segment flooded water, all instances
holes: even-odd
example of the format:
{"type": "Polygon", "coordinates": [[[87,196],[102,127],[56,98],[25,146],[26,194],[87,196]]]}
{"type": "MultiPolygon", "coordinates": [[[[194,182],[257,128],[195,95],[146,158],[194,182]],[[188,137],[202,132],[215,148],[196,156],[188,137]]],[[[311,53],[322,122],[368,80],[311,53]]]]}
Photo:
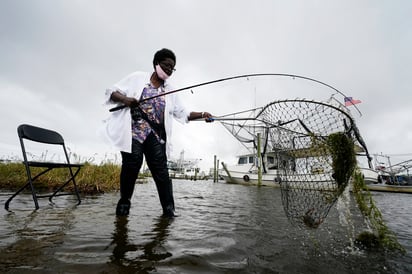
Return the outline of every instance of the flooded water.
{"type": "MultiPolygon", "coordinates": [[[[136,185],[130,217],[117,219],[114,213],[119,193],[83,197],[81,206],[76,206],[69,196],[57,197],[54,205],[49,205],[47,199],[40,199],[40,209],[35,212],[30,195],[19,195],[10,205],[10,212],[0,208],[0,273],[336,273],[412,273],[412,215],[412,196],[407,194],[374,193],[375,200],[389,226],[397,235],[400,242],[407,250],[406,254],[394,254],[378,251],[359,251],[353,245],[351,239],[366,227],[352,200],[345,207],[340,204],[332,208],[327,219],[318,229],[304,230],[294,227],[285,216],[282,206],[280,189],[268,187],[254,187],[211,182],[175,180],[174,185],[177,212],[180,216],[172,220],[160,218],[161,210],[154,183],[136,185]],[[352,215],[346,215],[348,207],[352,215]]],[[[9,193],[2,192],[0,198],[2,208],[9,193]]]]}

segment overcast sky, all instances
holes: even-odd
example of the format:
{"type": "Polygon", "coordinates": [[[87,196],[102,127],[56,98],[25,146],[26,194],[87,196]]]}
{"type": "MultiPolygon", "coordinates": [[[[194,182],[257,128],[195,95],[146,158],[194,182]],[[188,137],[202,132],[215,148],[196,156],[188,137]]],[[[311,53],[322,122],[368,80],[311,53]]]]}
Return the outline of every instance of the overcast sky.
{"type": "MultiPolygon", "coordinates": [[[[85,157],[96,154],[101,157],[114,151],[98,138],[96,131],[108,114],[107,108],[102,105],[105,89],[135,70],[151,71],[154,52],[163,47],[172,49],[177,55],[176,73],[172,76],[176,88],[240,74],[259,73],[288,73],[314,78],[331,85],[346,94],[362,101],[358,106],[362,114],[354,117],[371,153],[393,154],[393,161],[412,158],[412,76],[412,2],[408,0],[369,0],[282,1],[210,0],[204,1],[182,0],[133,1],[123,0],[31,0],[0,0],[0,102],[1,106],[0,159],[21,154],[16,129],[19,124],[26,123],[57,130],[62,133],[71,150],[85,157]]],[[[189,110],[206,111],[221,115],[250,108],[279,99],[314,98],[318,95],[301,85],[297,94],[288,94],[275,85],[269,93],[250,92],[255,88],[236,88],[237,82],[226,88],[222,85],[180,93],[182,99],[189,110]]],[[[201,159],[201,168],[213,167],[213,155],[226,162],[231,161],[240,151],[236,140],[218,123],[192,122],[184,126],[176,125],[173,138],[175,158],[184,149],[186,158],[201,159]]],[[[328,92],[322,91],[327,99],[328,92]]]]}

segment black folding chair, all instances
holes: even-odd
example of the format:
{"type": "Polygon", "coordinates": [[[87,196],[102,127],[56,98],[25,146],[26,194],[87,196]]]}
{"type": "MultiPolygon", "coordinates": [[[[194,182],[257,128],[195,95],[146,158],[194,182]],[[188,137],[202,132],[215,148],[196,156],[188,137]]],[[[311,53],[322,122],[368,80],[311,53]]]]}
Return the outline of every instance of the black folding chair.
{"type": "Polygon", "coordinates": [[[25,167],[28,179],[27,183],[23,186],[8,199],[5,204],[5,209],[8,210],[10,201],[28,186],[30,186],[31,191],[35,206],[36,209],[39,209],[38,198],[43,198],[48,197],[51,203],[54,196],[71,195],[76,195],[79,205],[81,201],[76,183],[75,178],[83,164],[71,164],[69,158],[63,138],[60,134],[54,131],[25,124],[19,126],[17,130],[23,155],[23,163],[25,167]],[[51,194],[45,194],[41,195],[37,193],[33,184],[36,179],[50,171],[57,168],[64,168],[68,169],[69,179],[51,194]],[[28,153],[25,146],[25,139],[34,142],[42,144],[45,146],[56,145],[60,150],[58,151],[64,150],[60,153],[65,156],[65,161],[61,162],[30,161],[28,159],[28,153]],[[59,193],[68,183],[73,182],[74,192],[59,193]],[[36,175],[32,175],[33,168],[37,168],[36,175]]]}

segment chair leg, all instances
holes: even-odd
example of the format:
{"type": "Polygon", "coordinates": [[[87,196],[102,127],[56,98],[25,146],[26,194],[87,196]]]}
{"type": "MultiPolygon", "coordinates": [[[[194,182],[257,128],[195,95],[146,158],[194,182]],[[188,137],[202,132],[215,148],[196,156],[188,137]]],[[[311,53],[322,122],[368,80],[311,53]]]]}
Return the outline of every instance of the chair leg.
{"type": "Polygon", "coordinates": [[[74,178],[76,177],[80,170],[80,168],[77,168],[76,172],[73,174],[72,172],[72,176],[71,180],[73,183],[74,189],[74,193],[75,191],[77,198],[77,202],[78,200],[77,204],[80,205],[81,202],[78,188],[77,187],[76,180],[74,178]]]}
{"type": "Polygon", "coordinates": [[[80,169],[79,167],[74,174],[62,185],[50,195],[49,200],[51,202],[52,202],[53,197],[57,195],[58,197],[57,193],[61,191],[70,181],[72,181],[74,186],[74,190],[78,200],[77,206],[78,205],[81,203],[81,199],[78,190],[75,180],[75,176],[79,173],[80,169]]]}
{"type": "Polygon", "coordinates": [[[12,199],[13,199],[21,192],[27,187],[30,186],[31,191],[33,200],[35,205],[35,210],[39,209],[38,198],[47,197],[49,197],[49,200],[51,203],[54,196],[60,196],[56,194],[59,192],[71,181],[73,182],[74,190],[78,201],[77,205],[81,204],[81,200],[75,179],[75,176],[79,173],[80,169],[79,167],[76,171],[75,173],[71,172],[71,178],[68,180],[55,191],[50,195],[37,195],[34,188],[33,181],[45,173],[52,169],[53,168],[49,168],[40,173],[28,180],[26,184],[23,186],[17,191],[5,202],[5,206],[4,206],[6,210],[9,210],[9,205],[12,199]]]}
{"type": "Polygon", "coordinates": [[[80,168],[78,168],[72,177],[72,183],[73,181],[74,188],[78,201],[77,205],[80,205],[81,201],[79,193],[76,182],[75,183],[75,178],[79,172],[80,170],[80,168]]]}
{"type": "Polygon", "coordinates": [[[73,183],[75,191],[78,201],[77,205],[80,205],[81,203],[81,201],[77,186],[76,182],[75,181],[73,177],[73,183]]]}
{"type": "Polygon", "coordinates": [[[33,200],[34,201],[36,210],[39,209],[39,206],[36,192],[35,191],[33,184],[30,180],[29,182],[31,189],[33,200]]]}
{"type": "Polygon", "coordinates": [[[34,188],[31,181],[29,181],[17,191],[6,201],[5,205],[5,209],[8,210],[9,210],[9,204],[11,201],[13,199],[22,191],[28,186],[30,185],[32,193],[33,201],[34,201],[36,210],[39,209],[38,201],[37,196],[35,192],[34,188]]]}

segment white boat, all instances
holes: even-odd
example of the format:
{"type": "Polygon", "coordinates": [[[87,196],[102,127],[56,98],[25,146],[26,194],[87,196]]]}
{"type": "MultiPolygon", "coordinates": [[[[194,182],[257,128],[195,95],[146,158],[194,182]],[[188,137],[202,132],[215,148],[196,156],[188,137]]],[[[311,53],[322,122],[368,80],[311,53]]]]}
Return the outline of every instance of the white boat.
{"type": "Polygon", "coordinates": [[[388,155],[380,155],[374,154],[375,165],[375,169],[365,168],[361,168],[361,171],[364,177],[365,184],[367,189],[371,191],[393,192],[406,193],[412,193],[412,178],[409,174],[409,169],[411,166],[412,160],[403,161],[392,166],[388,155]],[[387,158],[387,164],[378,160],[377,157],[383,157],[387,158]]]}
{"type": "Polygon", "coordinates": [[[283,182],[288,182],[287,187],[317,190],[336,190],[339,186],[333,169],[332,156],[327,143],[329,137],[343,136],[343,132],[348,136],[352,136],[355,142],[355,149],[361,151],[367,151],[364,143],[348,109],[341,105],[335,105],[333,101],[325,103],[302,99],[284,100],[272,102],[255,113],[254,110],[237,113],[220,118],[222,124],[247,150],[249,154],[238,156],[238,164],[229,166],[223,163],[223,169],[220,173],[227,183],[258,185],[258,166],[261,166],[262,172],[261,185],[274,186],[284,186],[283,182]]]}
{"type": "MultiPolygon", "coordinates": [[[[289,156],[272,153],[268,153],[262,157],[262,173],[261,186],[267,186],[280,187],[280,182],[287,180],[289,187],[303,188],[313,189],[317,186],[325,190],[331,186],[331,181],[328,174],[326,174],[326,170],[319,166],[312,166],[308,172],[299,174],[295,172],[295,159],[289,156]]],[[[220,171],[220,174],[227,183],[250,185],[259,185],[258,174],[258,162],[256,154],[246,154],[244,155],[238,156],[238,162],[234,165],[228,165],[222,163],[223,170],[220,171]]]]}
{"type": "Polygon", "coordinates": [[[365,175],[366,188],[371,191],[391,192],[408,193],[412,193],[412,176],[404,174],[399,175],[379,172],[377,180],[373,182],[367,180],[365,175]]]}
{"type": "MultiPolygon", "coordinates": [[[[231,183],[251,185],[258,185],[258,159],[256,154],[251,153],[238,156],[237,164],[233,165],[229,165],[222,163],[223,170],[219,173],[224,179],[227,183],[231,183]]],[[[262,170],[262,175],[261,184],[268,186],[279,186],[281,171],[276,167],[278,167],[277,163],[280,162],[273,154],[268,154],[261,158],[263,162],[262,166],[266,166],[266,170],[262,170]]],[[[286,162],[286,158],[282,160],[286,162]]]]}
{"type": "Polygon", "coordinates": [[[182,150],[179,159],[175,159],[168,160],[168,164],[169,176],[174,179],[188,179],[193,180],[202,179],[206,178],[205,172],[200,170],[198,166],[198,164],[201,159],[185,159],[184,154],[184,150],[182,150]]]}
{"type": "Polygon", "coordinates": [[[206,176],[204,171],[199,171],[201,170],[197,167],[185,167],[187,168],[176,170],[178,171],[169,169],[169,174],[171,178],[180,179],[189,179],[191,180],[204,179],[205,177],[206,176]]]}

